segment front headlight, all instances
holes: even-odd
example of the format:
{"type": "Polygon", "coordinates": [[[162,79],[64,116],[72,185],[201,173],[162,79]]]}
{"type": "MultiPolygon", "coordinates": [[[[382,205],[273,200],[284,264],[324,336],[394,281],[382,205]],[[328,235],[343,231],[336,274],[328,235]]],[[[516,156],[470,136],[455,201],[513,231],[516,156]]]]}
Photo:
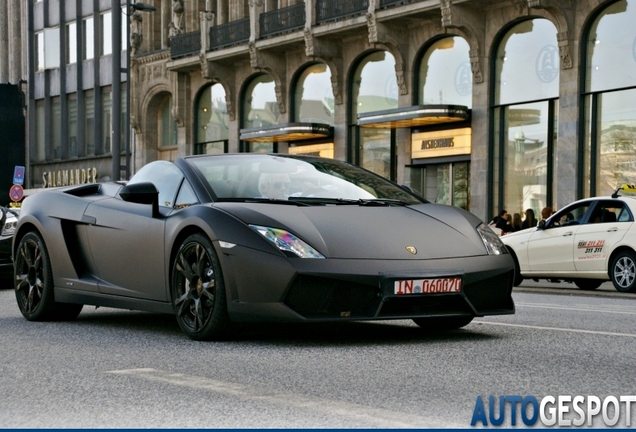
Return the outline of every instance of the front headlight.
{"type": "Polygon", "coordinates": [[[270,241],[280,250],[286,252],[290,252],[301,258],[324,258],[324,256],[300,239],[287,231],[280,229],[255,225],[248,225],[253,229],[270,241]]]}
{"type": "Polygon", "coordinates": [[[11,236],[14,234],[16,226],[17,226],[18,219],[14,217],[10,217],[12,218],[7,218],[7,221],[6,221],[1,234],[3,236],[11,236]]]}
{"type": "Polygon", "coordinates": [[[481,237],[486,249],[490,255],[494,255],[507,254],[508,252],[506,247],[497,234],[493,230],[483,223],[477,227],[477,231],[481,237]]]}

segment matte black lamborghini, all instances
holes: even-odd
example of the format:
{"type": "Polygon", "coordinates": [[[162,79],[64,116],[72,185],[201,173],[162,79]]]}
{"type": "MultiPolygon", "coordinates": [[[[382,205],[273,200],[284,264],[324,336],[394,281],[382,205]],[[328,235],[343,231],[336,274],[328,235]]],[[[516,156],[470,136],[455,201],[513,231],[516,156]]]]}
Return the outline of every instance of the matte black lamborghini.
{"type": "Polygon", "coordinates": [[[169,313],[174,313],[183,332],[193,340],[230,338],[239,322],[278,321],[321,321],[411,319],[426,329],[441,330],[464,327],[476,316],[515,313],[511,294],[515,264],[496,234],[471,213],[453,207],[429,203],[416,194],[366,170],[336,160],[288,155],[227,154],[185,157],[171,162],[157,161],[144,166],[129,182],[80,185],[41,192],[24,200],[13,243],[16,298],[26,320],[70,320],[78,316],[84,304],[169,313]]]}

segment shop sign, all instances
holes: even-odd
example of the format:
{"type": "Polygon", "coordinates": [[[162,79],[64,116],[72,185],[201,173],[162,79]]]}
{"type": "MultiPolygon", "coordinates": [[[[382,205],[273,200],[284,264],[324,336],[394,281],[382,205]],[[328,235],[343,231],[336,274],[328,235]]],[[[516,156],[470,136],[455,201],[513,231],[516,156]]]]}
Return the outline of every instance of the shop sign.
{"type": "Polygon", "coordinates": [[[43,174],[43,187],[54,187],[76,185],[91,183],[97,183],[97,169],[94,167],[91,168],[62,170],[45,172],[43,174]]]}
{"type": "Polygon", "coordinates": [[[471,128],[457,129],[429,132],[416,133],[412,134],[412,150],[411,155],[412,159],[453,156],[471,154],[471,128]]]}

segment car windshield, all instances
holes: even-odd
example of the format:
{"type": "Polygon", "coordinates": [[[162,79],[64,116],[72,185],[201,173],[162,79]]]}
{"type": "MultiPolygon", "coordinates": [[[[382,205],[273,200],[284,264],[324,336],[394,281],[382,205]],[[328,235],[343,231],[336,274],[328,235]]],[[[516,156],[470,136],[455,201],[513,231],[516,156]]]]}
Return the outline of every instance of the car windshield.
{"type": "Polygon", "coordinates": [[[418,204],[426,201],[413,195],[397,185],[379,176],[342,161],[313,157],[303,157],[283,155],[243,154],[239,155],[223,155],[186,158],[210,185],[218,200],[223,201],[251,200],[258,201],[289,201],[308,204],[357,204],[390,205],[418,204]]]}

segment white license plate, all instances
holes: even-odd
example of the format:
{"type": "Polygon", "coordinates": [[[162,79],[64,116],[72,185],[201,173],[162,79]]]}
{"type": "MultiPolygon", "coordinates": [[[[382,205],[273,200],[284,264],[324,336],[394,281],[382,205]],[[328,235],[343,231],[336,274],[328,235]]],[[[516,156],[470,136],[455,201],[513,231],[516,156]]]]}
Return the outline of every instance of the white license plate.
{"type": "Polygon", "coordinates": [[[447,278],[417,279],[411,280],[399,280],[394,282],[394,294],[398,295],[421,294],[432,294],[455,293],[461,292],[461,277],[449,277],[447,278]]]}

